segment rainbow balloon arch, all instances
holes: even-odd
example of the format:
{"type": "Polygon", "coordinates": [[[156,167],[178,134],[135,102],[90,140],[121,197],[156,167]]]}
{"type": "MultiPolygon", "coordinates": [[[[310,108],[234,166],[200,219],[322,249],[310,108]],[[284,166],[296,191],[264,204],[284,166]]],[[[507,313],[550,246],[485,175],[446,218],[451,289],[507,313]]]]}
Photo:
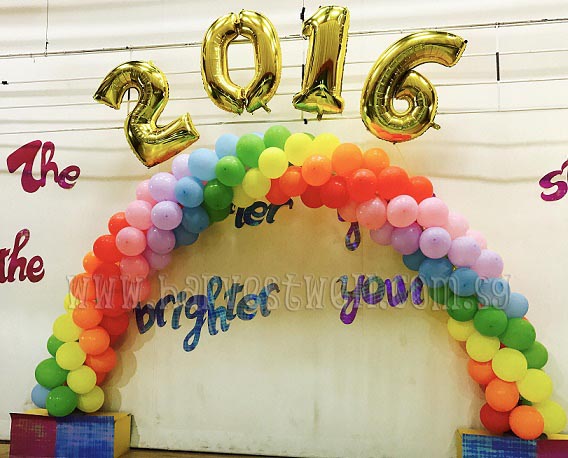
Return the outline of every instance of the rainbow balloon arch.
{"type": "Polygon", "coordinates": [[[104,403],[103,384],[106,376],[116,365],[115,343],[127,329],[132,309],[149,297],[149,276],[169,265],[173,248],[193,244],[207,227],[228,217],[232,207],[247,207],[260,198],[281,205],[298,196],[307,207],[336,209],[341,218],[369,229],[372,241],[382,245],[390,245],[401,254],[406,267],[418,272],[432,299],[445,307],[448,313],[448,331],[455,340],[465,343],[469,375],[484,389],[486,402],[480,409],[480,420],[491,433],[499,434],[511,431],[520,438],[530,440],[562,431],[566,423],[565,410],[551,399],[552,381],[542,369],[549,358],[546,348],[536,340],[535,329],[527,319],[528,300],[519,293],[511,292],[508,282],[502,278],[503,262],[499,254],[488,249],[483,234],[471,229],[463,216],[450,211],[439,197],[435,197],[430,179],[420,176],[409,177],[403,169],[391,165],[386,153],[378,147],[362,152],[356,144],[342,143],[333,134],[312,135],[304,133],[291,133],[283,126],[272,126],[263,134],[223,135],[217,140],[214,151],[202,148],[174,157],[171,173],[160,172],[137,185],[135,200],[108,221],[109,233],[96,238],[92,250],[83,257],[84,272],[74,277],[64,303],[66,313],[56,319],[47,347],[52,357],[41,362],[34,371],[37,383],[32,392],[33,402],[54,416],[68,416],[77,409],[87,413],[97,412],[104,403]]]}

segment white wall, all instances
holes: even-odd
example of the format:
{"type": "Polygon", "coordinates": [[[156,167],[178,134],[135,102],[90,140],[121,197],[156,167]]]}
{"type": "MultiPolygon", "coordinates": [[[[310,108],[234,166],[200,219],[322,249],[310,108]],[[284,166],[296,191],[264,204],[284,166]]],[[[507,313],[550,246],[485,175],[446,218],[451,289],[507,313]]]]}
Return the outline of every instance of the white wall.
{"type": "MultiPolygon", "coordinates": [[[[55,142],[58,165],[79,164],[82,176],[73,190],[63,191],[52,182],[32,195],[21,191],[19,174],[9,174],[4,160],[0,161],[1,201],[0,247],[10,247],[16,232],[27,226],[32,237],[23,254],[43,256],[47,274],[42,282],[1,284],[0,375],[0,439],[9,437],[9,412],[28,408],[35,364],[47,355],[44,345],[55,317],[61,313],[67,274],[75,273],[95,237],[104,232],[107,218],[132,200],[136,183],[150,174],[130,155],[121,128],[126,110],[114,111],[93,102],[91,96],[102,78],[116,65],[131,59],[153,60],[169,77],[171,99],[162,118],[166,122],[188,110],[202,135],[198,146],[210,146],[221,133],[261,131],[282,120],[292,131],[336,132],[343,141],[383,146],[397,163],[433,179],[437,193],[487,235],[491,247],[502,253],[513,288],[526,294],[531,303],[530,318],[551,355],[547,369],[554,379],[556,398],[567,406],[567,313],[564,291],[568,222],[564,212],[567,201],[545,202],[540,199],[539,178],[566,161],[567,109],[539,109],[568,106],[567,80],[508,83],[504,81],[567,78],[568,52],[525,52],[564,48],[568,24],[453,30],[470,41],[462,61],[451,70],[428,64],[420,70],[438,86],[440,131],[429,131],[418,140],[393,147],[370,136],[358,117],[359,91],[372,62],[385,47],[400,37],[399,33],[352,37],[349,42],[343,89],[347,104],[343,119],[301,124],[301,114],[291,107],[291,95],[299,89],[305,41],[282,42],[284,71],[279,91],[271,103],[272,114],[257,113],[239,118],[220,111],[205,96],[199,72],[199,47],[0,59],[0,78],[10,84],[0,86],[0,149],[3,159],[20,145],[35,139],[55,142]],[[495,84],[495,50],[501,51],[501,84],[495,84]]],[[[132,325],[121,352],[120,367],[109,381],[107,408],[134,413],[133,446],[303,456],[453,456],[453,432],[459,426],[479,426],[477,415],[483,394],[467,377],[463,350],[446,335],[442,313],[413,310],[364,310],[350,327],[339,322],[338,311],[328,304],[325,310],[294,312],[280,306],[270,317],[232,323],[228,333],[212,337],[204,334],[197,350],[187,354],[182,350],[183,330],[154,329],[141,337],[132,325]]],[[[365,239],[357,253],[346,253],[343,244],[344,225],[336,224],[333,212],[309,212],[299,206],[279,214],[277,223],[236,231],[229,220],[209,231],[197,245],[181,251],[167,273],[169,282],[181,288],[186,274],[230,274],[237,259],[251,259],[241,275],[286,273],[328,275],[362,272],[388,277],[404,270],[398,257],[365,239]],[[326,267],[312,254],[318,250],[328,260],[326,267]],[[292,257],[294,247],[304,256],[292,257]]],[[[210,23],[220,15],[245,7],[268,14],[282,36],[299,33],[301,2],[73,1],[49,0],[48,52],[161,44],[199,42],[210,23]]],[[[564,1],[384,2],[342,1],[351,11],[351,32],[566,17],[568,6],[564,1]]],[[[41,53],[45,50],[46,2],[7,0],[0,7],[0,55],[41,53]]],[[[231,48],[232,64],[242,66],[252,63],[249,45],[231,48]]],[[[245,82],[251,72],[235,73],[235,80],[245,82]]],[[[307,5],[308,15],[320,4],[307,5]]]]}

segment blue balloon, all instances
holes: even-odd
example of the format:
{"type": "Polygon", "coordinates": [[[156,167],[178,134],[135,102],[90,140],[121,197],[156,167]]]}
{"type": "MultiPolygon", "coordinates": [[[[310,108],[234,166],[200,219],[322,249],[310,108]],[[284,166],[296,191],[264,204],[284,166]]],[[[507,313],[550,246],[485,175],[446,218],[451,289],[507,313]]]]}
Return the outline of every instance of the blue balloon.
{"type": "Polygon", "coordinates": [[[219,159],[225,156],[230,156],[228,155],[236,156],[236,145],[238,141],[239,137],[235,135],[231,134],[224,134],[218,138],[215,144],[215,150],[217,155],[219,159]]]}
{"type": "Polygon", "coordinates": [[[182,224],[173,230],[175,236],[176,242],[176,247],[183,246],[187,246],[192,244],[196,242],[200,234],[189,232],[183,228],[182,224]]]}
{"type": "Polygon", "coordinates": [[[417,251],[409,255],[403,255],[403,262],[408,269],[415,271],[419,271],[419,268],[423,261],[427,258],[419,248],[417,251]]]}
{"type": "Polygon", "coordinates": [[[259,132],[254,132],[253,134],[257,136],[262,139],[264,139],[264,134],[259,132]]]}
{"type": "Polygon", "coordinates": [[[499,308],[505,308],[509,302],[510,294],[510,286],[506,279],[498,278],[491,278],[489,279],[482,279],[477,282],[476,288],[476,292],[479,302],[486,306],[493,306],[499,308]]]}
{"type": "Polygon", "coordinates": [[[449,281],[449,289],[455,294],[461,296],[473,296],[476,292],[476,286],[479,279],[479,275],[471,269],[467,268],[457,268],[451,275],[449,281]]]}
{"type": "Polygon", "coordinates": [[[193,177],[183,177],[175,184],[175,197],[179,203],[186,207],[198,207],[203,201],[203,185],[199,180],[193,177]]]}
{"type": "Polygon", "coordinates": [[[184,207],[183,211],[182,224],[184,229],[189,232],[193,233],[198,234],[205,230],[210,224],[209,216],[204,208],[200,206],[193,208],[184,207]]]}
{"type": "Polygon", "coordinates": [[[191,175],[201,180],[209,181],[216,178],[215,169],[218,158],[215,151],[204,148],[200,148],[190,153],[188,161],[188,167],[191,175]]]}
{"type": "Polygon", "coordinates": [[[529,305],[527,298],[523,295],[515,292],[510,294],[509,300],[508,304],[503,308],[508,318],[521,318],[525,316],[528,311],[529,305]]]}
{"type": "Polygon", "coordinates": [[[31,395],[32,402],[39,408],[46,409],[46,400],[50,390],[39,384],[36,384],[32,390],[31,395]]]}
{"type": "Polygon", "coordinates": [[[429,287],[440,287],[447,284],[450,276],[453,270],[453,265],[447,258],[433,259],[426,258],[421,264],[419,268],[419,275],[425,284],[429,287]]]}

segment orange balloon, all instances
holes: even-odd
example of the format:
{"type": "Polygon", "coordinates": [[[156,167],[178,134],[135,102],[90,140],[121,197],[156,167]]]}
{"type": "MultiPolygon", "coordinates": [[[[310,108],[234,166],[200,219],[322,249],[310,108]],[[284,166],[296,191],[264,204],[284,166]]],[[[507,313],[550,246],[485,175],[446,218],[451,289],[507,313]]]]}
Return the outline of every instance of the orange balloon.
{"type": "Polygon", "coordinates": [[[76,325],[84,329],[89,329],[93,328],[99,324],[103,318],[103,313],[101,309],[97,308],[94,302],[89,301],[85,303],[81,302],[73,311],[73,320],[76,325]]]}
{"type": "Polygon", "coordinates": [[[400,167],[394,166],[389,166],[380,172],[380,173],[377,177],[377,189],[380,197],[386,200],[389,200],[399,195],[408,194],[411,190],[410,180],[406,171],[400,167]]]}
{"type": "Polygon", "coordinates": [[[96,290],[95,283],[92,278],[90,274],[82,273],[74,276],[70,283],[70,291],[72,295],[81,301],[93,301],[96,297],[96,290]]]}
{"type": "Polygon", "coordinates": [[[93,369],[97,373],[101,372],[106,373],[110,372],[116,365],[116,354],[112,348],[108,347],[106,351],[98,355],[90,355],[88,354],[86,359],[85,364],[93,369]]]}
{"type": "Polygon", "coordinates": [[[285,194],[291,197],[299,196],[306,190],[308,185],[304,179],[302,175],[302,168],[297,166],[290,166],[287,170],[279,179],[280,188],[283,192],[285,194]]]}
{"type": "Polygon", "coordinates": [[[313,155],[307,158],[306,158],[302,166],[302,175],[306,183],[312,186],[320,186],[327,182],[331,176],[332,172],[331,160],[327,157],[322,155],[313,155]]]}
{"type": "Polygon", "coordinates": [[[96,257],[92,251],[91,251],[85,255],[83,259],[83,266],[86,272],[92,274],[102,262],[99,258],[96,257]]]}
{"type": "Polygon", "coordinates": [[[411,184],[410,194],[416,201],[418,203],[425,199],[433,196],[433,186],[430,180],[423,176],[415,176],[410,178],[410,186],[411,184]]]}
{"type": "Polygon", "coordinates": [[[357,145],[350,143],[342,143],[334,151],[332,155],[332,167],[337,175],[346,176],[350,175],[354,171],[362,167],[363,160],[363,155],[360,149],[357,145]]]}
{"type": "Polygon", "coordinates": [[[94,328],[85,330],[82,332],[79,338],[79,344],[82,350],[88,355],[99,355],[105,352],[109,347],[110,341],[110,337],[107,331],[99,326],[94,328]]]}
{"type": "Polygon", "coordinates": [[[390,160],[386,152],[379,148],[373,148],[368,150],[363,153],[363,163],[362,167],[370,170],[374,172],[377,177],[383,169],[387,168],[390,164],[390,160]]]}
{"type": "Polygon", "coordinates": [[[506,412],[511,410],[517,406],[519,399],[519,392],[516,383],[512,382],[506,382],[498,378],[495,378],[487,385],[485,393],[486,399],[490,407],[499,412],[506,412]]]}
{"type": "Polygon", "coordinates": [[[471,378],[475,381],[481,385],[486,385],[490,383],[496,376],[492,368],[492,361],[484,362],[478,362],[472,359],[470,359],[468,363],[468,372],[471,378]]]}
{"type": "Polygon", "coordinates": [[[538,410],[531,406],[522,405],[515,408],[510,414],[509,421],[512,431],[519,437],[526,440],[533,440],[539,437],[543,433],[544,427],[544,419],[538,410]]]}

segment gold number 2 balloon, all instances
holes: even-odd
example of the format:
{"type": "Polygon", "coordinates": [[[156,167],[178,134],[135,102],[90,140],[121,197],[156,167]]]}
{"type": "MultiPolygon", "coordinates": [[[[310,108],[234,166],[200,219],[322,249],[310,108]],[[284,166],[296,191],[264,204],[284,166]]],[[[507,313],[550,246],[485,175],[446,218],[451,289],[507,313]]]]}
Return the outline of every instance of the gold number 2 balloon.
{"type": "Polygon", "coordinates": [[[125,92],[130,88],[134,88],[138,91],[139,97],[137,104],[126,119],[124,128],[127,139],[134,153],[141,162],[148,167],[154,166],[172,157],[199,139],[199,135],[192,123],[189,113],[183,115],[166,125],[161,127],[157,126],[157,122],[169,99],[169,87],[165,75],[151,62],[132,61],[120,65],[111,71],[104,79],[94,95],[94,100],[115,109],[119,109],[125,92]]]}
{"type": "Polygon", "coordinates": [[[204,87],[211,100],[220,108],[227,111],[241,114],[244,109],[251,113],[260,108],[270,111],[267,105],[268,101],[274,96],[280,81],[282,67],[280,43],[277,33],[272,23],[263,15],[254,11],[242,10],[239,14],[231,13],[217,19],[209,28],[204,37],[201,56],[202,60],[201,70],[204,87]],[[255,75],[250,83],[244,88],[234,83],[229,76],[228,58],[227,53],[229,45],[240,35],[248,39],[254,46],[255,75]]]}
{"type": "Polygon", "coordinates": [[[304,22],[302,35],[309,37],[307,56],[301,91],[294,96],[293,104],[296,109],[308,112],[316,112],[319,120],[324,113],[333,114],[342,112],[344,107],[344,101],[341,95],[343,74],[347,45],[350,17],[348,8],[336,6],[325,6],[319,8],[317,12],[304,22]]]}
{"type": "Polygon", "coordinates": [[[378,59],[369,73],[363,89],[361,101],[361,113],[362,119],[368,130],[379,138],[392,142],[401,142],[411,140],[421,135],[430,127],[439,128],[434,122],[437,108],[437,95],[434,87],[428,79],[412,69],[424,63],[437,63],[449,67],[454,66],[459,60],[465,49],[467,41],[458,36],[446,32],[424,31],[406,36],[389,47],[378,59]],[[408,104],[408,108],[402,112],[397,111],[393,104],[395,99],[405,100],[408,104]]]}

